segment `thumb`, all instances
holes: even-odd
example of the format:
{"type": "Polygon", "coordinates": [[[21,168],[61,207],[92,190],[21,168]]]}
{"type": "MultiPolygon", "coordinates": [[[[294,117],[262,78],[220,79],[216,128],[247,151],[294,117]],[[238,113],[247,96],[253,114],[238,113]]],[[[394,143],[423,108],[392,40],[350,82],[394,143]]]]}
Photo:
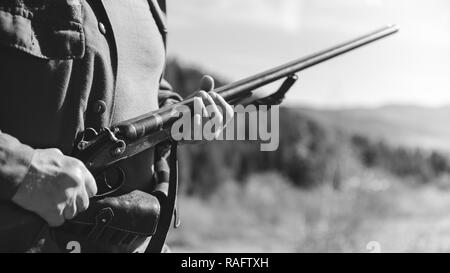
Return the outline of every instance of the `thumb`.
{"type": "Polygon", "coordinates": [[[215,85],[213,77],[208,75],[204,75],[200,81],[200,89],[198,90],[202,90],[208,92],[214,90],[214,85],[215,85]]]}

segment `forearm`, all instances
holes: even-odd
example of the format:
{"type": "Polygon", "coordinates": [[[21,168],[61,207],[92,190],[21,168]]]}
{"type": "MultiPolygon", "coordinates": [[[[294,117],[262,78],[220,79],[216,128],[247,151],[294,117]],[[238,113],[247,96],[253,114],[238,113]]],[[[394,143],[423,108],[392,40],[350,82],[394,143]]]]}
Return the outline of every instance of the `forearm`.
{"type": "Polygon", "coordinates": [[[34,153],[34,149],[27,145],[23,144],[17,139],[10,135],[0,132],[0,200],[10,200],[16,192],[27,173],[34,153]]]}

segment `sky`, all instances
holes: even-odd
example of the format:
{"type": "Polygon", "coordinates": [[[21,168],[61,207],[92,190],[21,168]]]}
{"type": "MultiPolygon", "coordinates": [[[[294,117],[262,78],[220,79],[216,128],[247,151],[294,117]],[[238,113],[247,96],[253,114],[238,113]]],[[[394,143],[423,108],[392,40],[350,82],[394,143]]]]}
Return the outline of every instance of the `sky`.
{"type": "Polygon", "coordinates": [[[388,24],[397,24],[401,29],[399,34],[299,73],[299,81],[287,97],[286,103],[325,108],[360,107],[374,107],[389,104],[411,104],[436,107],[450,105],[450,1],[446,0],[226,0],[168,0],[169,46],[169,56],[176,57],[186,63],[198,66],[231,80],[237,80],[361,35],[388,24]]]}

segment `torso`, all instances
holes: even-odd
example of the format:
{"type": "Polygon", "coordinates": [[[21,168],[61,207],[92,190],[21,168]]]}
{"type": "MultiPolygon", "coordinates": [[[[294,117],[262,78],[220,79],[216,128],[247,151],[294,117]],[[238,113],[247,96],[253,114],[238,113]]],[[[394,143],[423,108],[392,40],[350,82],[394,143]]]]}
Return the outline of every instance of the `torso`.
{"type": "MultiPolygon", "coordinates": [[[[112,25],[117,46],[118,56],[118,66],[114,112],[112,116],[112,124],[120,122],[143,114],[158,109],[158,102],[159,80],[164,67],[165,51],[162,37],[151,13],[147,0],[132,0],[128,1],[118,0],[104,0],[104,5],[112,25]]],[[[128,171],[127,184],[133,188],[146,190],[151,188],[153,157],[153,150],[149,150],[128,161],[126,167],[128,171]]]]}
{"type": "Polygon", "coordinates": [[[159,87],[159,79],[163,71],[165,55],[164,46],[161,35],[151,13],[147,0],[133,0],[129,1],[117,0],[103,0],[104,4],[111,22],[116,40],[118,55],[118,70],[116,87],[115,108],[112,118],[112,122],[114,123],[135,117],[158,108],[158,104],[157,95],[159,87]]]}

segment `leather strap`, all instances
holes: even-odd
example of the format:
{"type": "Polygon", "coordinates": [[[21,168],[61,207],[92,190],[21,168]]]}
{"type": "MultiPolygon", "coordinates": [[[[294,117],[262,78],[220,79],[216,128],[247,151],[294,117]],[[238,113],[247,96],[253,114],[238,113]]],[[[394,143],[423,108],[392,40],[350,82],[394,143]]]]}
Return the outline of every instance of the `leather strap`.
{"type": "Polygon", "coordinates": [[[97,241],[102,234],[104,230],[109,224],[112,220],[114,216],[114,211],[110,208],[104,208],[97,213],[95,220],[95,225],[88,235],[88,239],[92,241],[97,241]]]}
{"type": "Polygon", "coordinates": [[[174,215],[176,203],[178,187],[178,171],[177,148],[177,143],[172,143],[171,148],[169,159],[170,174],[169,178],[168,193],[167,198],[163,199],[165,200],[160,199],[161,211],[160,219],[156,229],[155,233],[152,237],[148,246],[144,253],[161,253],[169,231],[173,215],[174,215]]]}

